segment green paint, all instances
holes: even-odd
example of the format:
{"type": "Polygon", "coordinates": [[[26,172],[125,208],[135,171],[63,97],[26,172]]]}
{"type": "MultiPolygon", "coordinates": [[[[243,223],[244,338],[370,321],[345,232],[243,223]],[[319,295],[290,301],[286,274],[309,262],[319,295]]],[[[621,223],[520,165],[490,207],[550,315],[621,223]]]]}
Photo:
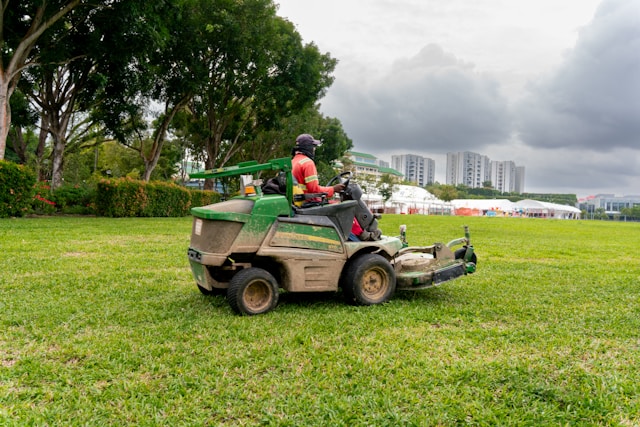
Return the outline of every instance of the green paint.
{"type": "Polygon", "coordinates": [[[190,264],[193,276],[196,280],[196,282],[202,286],[203,286],[207,283],[206,278],[205,266],[199,263],[192,260],[190,260],[190,264]]]}

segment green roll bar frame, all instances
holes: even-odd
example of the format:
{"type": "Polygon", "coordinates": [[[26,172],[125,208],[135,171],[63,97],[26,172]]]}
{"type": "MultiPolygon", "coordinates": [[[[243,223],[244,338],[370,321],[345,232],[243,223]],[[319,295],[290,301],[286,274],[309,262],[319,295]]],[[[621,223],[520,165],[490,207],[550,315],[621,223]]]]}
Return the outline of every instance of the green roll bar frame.
{"type": "Polygon", "coordinates": [[[193,179],[210,179],[217,178],[240,175],[251,175],[256,172],[268,170],[283,172],[286,176],[286,196],[290,205],[293,204],[293,182],[291,158],[285,158],[273,159],[265,163],[260,164],[256,161],[251,161],[243,162],[233,166],[217,168],[189,174],[189,177],[193,179]]]}

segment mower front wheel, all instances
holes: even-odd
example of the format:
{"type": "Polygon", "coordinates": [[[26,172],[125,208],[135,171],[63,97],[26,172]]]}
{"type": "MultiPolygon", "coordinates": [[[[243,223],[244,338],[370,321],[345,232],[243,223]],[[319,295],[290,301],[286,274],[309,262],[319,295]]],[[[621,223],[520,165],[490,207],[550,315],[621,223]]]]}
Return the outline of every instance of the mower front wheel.
{"type": "Polygon", "coordinates": [[[232,309],[237,313],[243,315],[255,315],[265,313],[273,309],[277,305],[279,296],[279,290],[278,285],[274,277],[266,270],[254,267],[241,270],[235,274],[229,283],[227,291],[227,300],[232,309]]]}
{"type": "Polygon", "coordinates": [[[346,301],[351,304],[358,305],[371,305],[384,303],[392,297],[396,288],[396,279],[394,269],[386,259],[380,255],[376,254],[364,254],[350,261],[343,275],[341,285],[346,301]]]}
{"type": "MultiPolygon", "coordinates": [[[[466,246],[455,251],[454,254],[455,259],[464,259],[464,258],[466,254],[466,246]]],[[[471,257],[470,262],[475,263],[473,264],[477,265],[477,257],[475,253],[476,252],[474,252],[471,257]]]]}

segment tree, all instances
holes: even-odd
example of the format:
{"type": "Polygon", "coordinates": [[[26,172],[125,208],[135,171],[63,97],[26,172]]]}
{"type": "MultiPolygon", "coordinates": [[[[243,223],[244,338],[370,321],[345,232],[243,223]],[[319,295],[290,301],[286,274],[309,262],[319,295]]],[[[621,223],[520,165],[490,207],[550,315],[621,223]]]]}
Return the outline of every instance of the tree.
{"type": "Polygon", "coordinates": [[[461,198],[459,191],[455,186],[452,185],[434,184],[426,187],[428,191],[439,199],[448,202],[455,199],[461,198]]]}
{"type": "MultiPolygon", "coordinates": [[[[41,122],[41,147],[49,134],[53,138],[52,157],[51,188],[56,189],[62,184],[63,162],[69,134],[73,135],[76,129],[81,129],[85,133],[89,128],[83,119],[80,123],[74,122],[74,118],[78,118],[75,100],[79,89],[82,85],[81,81],[73,81],[74,74],[67,65],[54,70],[46,70],[42,75],[41,84],[38,90],[29,95],[40,108],[41,122]]],[[[44,150],[39,150],[41,155],[44,150]]]]}
{"type": "Polygon", "coordinates": [[[391,198],[393,193],[395,190],[395,178],[389,174],[385,174],[387,173],[381,175],[380,179],[377,185],[379,192],[383,199],[384,204],[391,198]]]}
{"type": "Polygon", "coordinates": [[[636,218],[640,218],[640,206],[634,206],[632,207],[626,207],[622,209],[621,210],[621,214],[630,217],[636,218]]]}
{"type": "Polygon", "coordinates": [[[8,138],[11,143],[10,148],[12,148],[19,163],[26,164],[29,162],[29,151],[30,141],[34,140],[33,130],[37,121],[37,114],[29,108],[29,103],[27,98],[21,91],[17,90],[14,94],[10,101],[13,114],[13,118],[8,138]],[[26,129],[26,135],[23,133],[26,129]]]}
{"type": "MultiPolygon", "coordinates": [[[[295,143],[296,136],[302,133],[311,133],[316,135],[324,120],[325,120],[321,112],[320,114],[318,105],[314,105],[289,116],[276,118],[277,122],[268,129],[264,129],[257,131],[252,141],[247,141],[234,157],[230,159],[233,163],[243,161],[254,160],[260,163],[264,163],[270,159],[291,156],[291,151],[295,143]]],[[[249,137],[248,133],[245,137],[249,137]]]]}
{"type": "Polygon", "coordinates": [[[40,59],[40,63],[30,68],[25,74],[24,90],[39,107],[41,116],[41,141],[49,134],[53,141],[51,187],[56,188],[62,184],[64,157],[70,142],[72,150],[77,150],[86,140],[95,141],[95,117],[87,113],[105,104],[115,115],[122,111],[123,100],[130,91],[119,91],[123,84],[143,86],[151,86],[142,76],[149,73],[145,53],[157,51],[157,34],[163,27],[157,23],[166,13],[161,13],[164,2],[154,2],[153,6],[142,4],[134,0],[122,0],[105,7],[92,10],[88,17],[74,11],[49,29],[42,37],[34,50],[40,59]]]}
{"type": "Polygon", "coordinates": [[[595,208],[595,213],[594,218],[597,219],[603,220],[607,220],[610,218],[609,217],[606,212],[605,208],[597,208],[596,210],[595,208]]]}
{"type": "Polygon", "coordinates": [[[136,3],[132,6],[143,19],[135,34],[144,34],[147,42],[139,44],[131,63],[136,65],[123,68],[124,73],[121,79],[111,81],[106,92],[118,94],[107,108],[101,108],[100,113],[109,129],[121,143],[138,152],[144,164],[142,179],[148,182],[159,161],[174,118],[187,106],[202,83],[196,77],[196,70],[202,67],[199,57],[194,57],[191,50],[185,48],[191,37],[189,26],[191,22],[190,7],[183,7],[189,2],[174,1],[147,3],[148,8],[140,8],[136,3]],[[152,122],[150,137],[143,132],[148,126],[148,121],[146,107],[150,104],[159,104],[163,109],[152,122]]]}
{"type": "Polygon", "coordinates": [[[27,68],[35,65],[39,62],[38,54],[34,55],[34,48],[45,32],[71,11],[87,0],[22,0],[18,1],[6,0],[0,0],[0,6],[2,15],[0,21],[0,48],[1,52],[0,65],[0,160],[4,159],[6,147],[7,138],[11,123],[11,111],[10,100],[16,89],[22,73],[27,68]]]}
{"type": "Polygon", "coordinates": [[[258,134],[277,128],[282,119],[313,105],[323,94],[332,81],[330,74],[337,63],[327,54],[321,54],[314,44],[303,45],[300,35],[295,31],[293,24],[277,16],[272,0],[250,0],[239,2],[220,0],[185,0],[183,13],[192,20],[184,24],[182,49],[194,58],[193,66],[188,69],[191,78],[200,85],[188,106],[193,117],[187,127],[187,133],[194,142],[194,149],[206,152],[205,167],[222,167],[247,144],[255,142],[258,134]]]}
{"type": "Polygon", "coordinates": [[[441,187],[441,191],[437,195],[438,198],[444,201],[449,202],[452,200],[459,198],[459,194],[457,189],[453,186],[449,185],[445,185],[441,187]]]}

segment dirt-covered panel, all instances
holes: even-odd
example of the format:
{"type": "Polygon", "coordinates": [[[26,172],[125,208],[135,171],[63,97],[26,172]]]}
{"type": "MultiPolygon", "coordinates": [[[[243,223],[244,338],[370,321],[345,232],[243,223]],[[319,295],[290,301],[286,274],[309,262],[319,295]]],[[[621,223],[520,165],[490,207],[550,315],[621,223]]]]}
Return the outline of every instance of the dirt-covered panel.
{"type": "Polygon", "coordinates": [[[279,222],[269,242],[269,246],[280,247],[288,247],[343,253],[342,241],[336,229],[331,227],[316,226],[304,224],[289,223],[279,222]]]}
{"type": "Polygon", "coordinates": [[[224,254],[228,252],[231,246],[241,230],[243,223],[230,221],[211,220],[207,220],[199,218],[194,218],[190,246],[203,252],[212,253],[224,254]]]}

